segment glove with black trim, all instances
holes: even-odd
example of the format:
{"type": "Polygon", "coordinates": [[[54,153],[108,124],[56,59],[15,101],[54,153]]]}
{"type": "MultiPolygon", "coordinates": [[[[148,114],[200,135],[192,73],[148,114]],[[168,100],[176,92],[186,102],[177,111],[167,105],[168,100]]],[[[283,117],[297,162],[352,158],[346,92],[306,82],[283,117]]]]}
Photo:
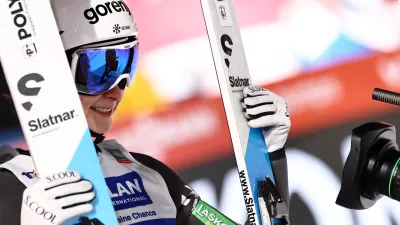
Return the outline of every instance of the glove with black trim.
{"type": "Polygon", "coordinates": [[[74,171],[65,171],[48,176],[41,179],[31,187],[24,190],[21,211],[21,225],[56,225],[61,224],[67,220],[77,216],[79,216],[92,211],[93,207],[90,202],[94,200],[95,196],[92,183],[86,180],[83,180],[78,172],[74,171]]]}
{"type": "Polygon", "coordinates": [[[262,128],[265,141],[269,152],[273,152],[283,148],[287,139],[291,124],[288,106],[285,99],[264,88],[250,86],[243,89],[244,98],[242,101],[242,106],[244,110],[244,115],[248,121],[249,126],[253,128],[262,128]]]}

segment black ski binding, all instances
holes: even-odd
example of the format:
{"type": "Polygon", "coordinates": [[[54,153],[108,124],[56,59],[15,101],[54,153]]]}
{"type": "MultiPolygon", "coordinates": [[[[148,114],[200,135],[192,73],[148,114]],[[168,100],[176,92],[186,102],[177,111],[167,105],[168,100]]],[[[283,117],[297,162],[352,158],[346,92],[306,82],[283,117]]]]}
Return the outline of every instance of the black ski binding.
{"type": "Polygon", "coordinates": [[[264,215],[267,211],[269,216],[270,224],[274,225],[273,220],[276,218],[281,220],[280,225],[288,225],[290,224],[287,206],[283,199],[278,192],[276,187],[269,177],[267,175],[265,181],[258,181],[258,198],[260,211],[262,219],[261,223],[264,225],[265,224],[264,219],[265,219],[264,215]]]}

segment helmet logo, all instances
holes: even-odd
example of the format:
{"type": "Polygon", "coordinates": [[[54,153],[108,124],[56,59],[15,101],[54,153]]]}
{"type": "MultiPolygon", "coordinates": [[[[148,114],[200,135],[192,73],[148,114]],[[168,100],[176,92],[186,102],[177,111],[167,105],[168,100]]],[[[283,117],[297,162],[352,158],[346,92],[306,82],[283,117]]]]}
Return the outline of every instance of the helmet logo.
{"type": "Polygon", "coordinates": [[[100,4],[94,7],[89,8],[84,11],[84,17],[88,20],[90,24],[95,24],[99,22],[101,16],[102,17],[106,16],[109,14],[124,12],[128,12],[130,16],[132,14],[126,4],[122,1],[121,0],[119,1],[115,1],[107,2],[103,4],[100,4]]]}
{"type": "Polygon", "coordinates": [[[116,34],[118,34],[122,31],[131,29],[131,27],[129,26],[120,26],[119,24],[115,24],[113,27],[113,32],[116,34]]]}
{"type": "Polygon", "coordinates": [[[120,28],[119,24],[115,24],[113,28],[113,32],[117,34],[120,33],[121,27],[120,28]]]}

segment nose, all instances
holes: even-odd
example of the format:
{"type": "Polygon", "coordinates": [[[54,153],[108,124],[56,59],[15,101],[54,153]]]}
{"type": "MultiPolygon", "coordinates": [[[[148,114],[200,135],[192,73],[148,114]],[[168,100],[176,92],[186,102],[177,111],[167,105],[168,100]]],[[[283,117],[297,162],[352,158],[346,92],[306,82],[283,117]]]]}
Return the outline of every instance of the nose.
{"type": "Polygon", "coordinates": [[[114,101],[120,101],[124,95],[124,89],[122,89],[118,86],[120,85],[116,85],[115,87],[108,91],[104,93],[103,94],[104,97],[110,99],[114,101]]]}

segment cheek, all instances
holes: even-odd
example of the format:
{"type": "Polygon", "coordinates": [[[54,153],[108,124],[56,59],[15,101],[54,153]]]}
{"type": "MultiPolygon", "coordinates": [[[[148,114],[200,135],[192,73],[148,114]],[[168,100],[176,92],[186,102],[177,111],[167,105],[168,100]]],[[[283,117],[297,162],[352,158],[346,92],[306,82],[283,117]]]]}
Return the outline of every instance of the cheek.
{"type": "Polygon", "coordinates": [[[79,97],[80,97],[81,104],[83,109],[85,113],[88,112],[88,111],[93,104],[97,101],[98,97],[94,96],[84,96],[80,95],[79,97]]]}

